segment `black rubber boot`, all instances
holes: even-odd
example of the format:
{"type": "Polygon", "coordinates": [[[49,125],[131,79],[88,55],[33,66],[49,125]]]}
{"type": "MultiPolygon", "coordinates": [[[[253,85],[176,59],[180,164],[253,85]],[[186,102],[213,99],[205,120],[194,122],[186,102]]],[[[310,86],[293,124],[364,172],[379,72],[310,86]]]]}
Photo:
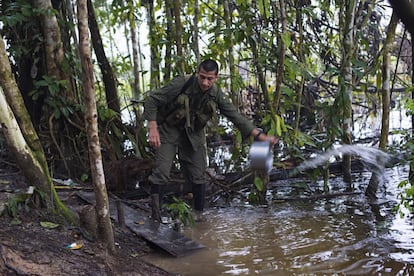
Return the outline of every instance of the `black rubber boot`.
{"type": "Polygon", "coordinates": [[[161,222],[160,202],[160,195],[158,194],[151,194],[151,204],[152,210],[151,217],[156,221],[161,222]]]}
{"type": "Polygon", "coordinates": [[[201,222],[205,221],[205,218],[203,214],[204,209],[205,205],[205,184],[193,184],[193,203],[194,209],[193,214],[193,218],[195,222],[201,222]]]}
{"type": "Polygon", "coordinates": [[[162,198],[162,188],[160,185],[156,185],[152,184],[151,187],[151,217],[156,221],[161,222],[161,216],[162,198]]]}
{"type": "Polygon", "coordinates": [[[194,195],[193,201],[194,209],[198,211],[203,211],[205,206],[205,184],[193,184],[192,188],[193,190],[193,197],[194,195]]]}

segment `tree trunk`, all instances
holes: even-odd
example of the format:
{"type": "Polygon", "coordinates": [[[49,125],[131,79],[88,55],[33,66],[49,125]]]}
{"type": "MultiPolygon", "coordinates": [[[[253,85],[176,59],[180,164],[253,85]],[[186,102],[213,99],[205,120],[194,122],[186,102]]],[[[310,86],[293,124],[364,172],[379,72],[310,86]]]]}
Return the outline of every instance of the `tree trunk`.
{"type": "MultiPolygon", "coordinates": [[[[280,13],[280,18],[282,29],[281,34],[278,35],[279,48],[278,59],[278,64],[277,68],[276,77],[275,91],[273,99],[273,109],[275,114],[278,114],[279,110],[279,105],[281,98],[282,93],[281,89],[284,76],[284,66],[286,51],[286,46],[282,37],[287,31],[287,18],[286,13],[285,4],[284,0],[279,1],[280,13]]],[[[276,14],[277,8],[276,3],[273,4],[273,8],[276,18],[276,14]]],[[[277,26],[274,26],[274,29],[277,30],[277,26]]],[[[273,22],[278,22],[275,18],[273,22]]]]}
{"type": "MultiPolygon", "coordinates": [[[[264,71],[265,71],[262,65],[259,60],[259,53],[257,48],[257,44],[254,39],[251,36],[248,40],[253,54],[253,63],[256,69],[257,73],[257,75],[260,87],[262,91],[264,103],[267,109],[268,110],[272,110],[270,107],[270,100],[268,94],[269,94],[264,71]]],[[[260,103],[261,98],[259,98],[259,105],[257,106],[261,106],[261,101],[260,103]]]]}
{"type": "MultiPolygon", "coordinates": [[[[409,181],[411,185],[411,187],[414,187],[414,150],[411,150],[411,156],[409,176],[409,181]]],[[[414,53],[414,43],[411,43],[411,54],[412,52],[411,61],[412,66],[411,79],[411,86],[414,87],[414,53]]],[[[412,144],[414,141],[414,132],[413,134],[414,128],[414,114],[412,114],[411,117],[412,122],[411,139],[412,144]]],[[[411,31],[411,37],[413,37],[414,35],[414,28],[411,28],[410,33],[411,31]]],[[[411,99],[414,100],[414,89],[411,93],[411,99]]]]}
{"type": "Polygon", "coordinates": [[[173,9],[175,21],[175,36],[177,61],[176,61],[178,66],[179,74],[184,74],[185,72],[185,59],[183,55],[182,31],[183,27],[182,26],[180,9],[181,7],[181,1],[179,0],[173,0],[173,9]]]}
{"type": "MultiPolygon", "coordinates": [[[[344,20],[342,26],[342,42],[343,47],[342,54],[342,63],[340,73],[340,92],[343,101],[341,106],[343,106],[342,131],[343,129],[342,140],[343,144],[352,144],[352,92],[353,90],[352,85],[353,83],[352,62],[354,51],[354,30],[355,12],[356,0],[351,0],[349,1],[345,1],[344,14],[344,20]]],[[[351,170],[351,155],[345,154],[342,161],[343,165],[344,181],[348,183],[352,183],[351,170]]]]}
{"type": "MultiPolygon", "coordinates": [[[[390,111],[391,91],[391,76],[390,69],[391,57],[392,49],[394,45],[395,33],[398,22],[398,18],[395,12],[393,12],[387,31],[387,36],[384,43],[382,54],[383,58],[382,71],[382,86],[381,90],[382,100],[382,122],[380,140],[379,148],[384,150],[388,143],[389,129],[389,115],[390,111]]],[[[381,181],[380,176],[377,172],[373,171],[370,181],[366,189],[365,194],[371,199],[375,199],[377,198],[376,194],[378,186],[381,181]]]]}
{"type": "Polygon", "coordinates": [[[89,156],[91,169],[92,179],[96,200],[96,205],[98,224],[98,234],[101,240],[105,243],[107,248],[111,253],[115,253],[115,248],[113,231],[111,223],[109,207],[109,201],[106,189],[101,152],[98,130],[96,103],[93,79],[93,68],[91,60],[91,56],[89,40],[87,2],[88,0],[78,0],[78,15],[79,41],[82,70],[82,77],[83,95],[86,106],[85,117],[85,122],[88,141],[89,156]]]}
{"type": "Polygon", "coordinates": [[[165,55],[164,78],[164,82],[166,82],[170,80],[172,76],[172,66],[173,62],[172,53],[173,46],[172,45],[174,41],[174,37],[173,32],[174,34],[173,9],[173,0],[167,0],[165,2],[166,24],[166,37],[168,45],[165,48],[165,55]]]}
{"type": "Polygon", "coordinates": [[[39,197],[46,206],[47,210],[58,217],[63,217],[67,223],[77,223],[74,214],[68,209],[63,204],[60,200],[53,185],[52,179],[48,171],[37,159],[38,153],[32,150],[27,143],[10,107],[8,106],[7,101],[2,88],[0,88],[0,124],[2,125],[1,129],[6,140],[8,146],[16,160],[19,167],[22,171],[28,183],[32,185],[44,195],[39,197]]]}
{"type": "Polygon", "coordinates": [[[138,100],[142,98],[140,86],[140,75],[139,44],[139,38],[137,34],[137,28],[135,20],[131,19],[130,18],[131,32],[132,49],[133,73],[133,82],[132,89],[133,97],[138,100]]]}
{"type": "MultiPolygon", "coordinates": [[[[53,8],[50,0],[34,0],[34,6],[42,11],[41,16],[41,20],[44,39],[45,58],[46,62],[47,70],[48,75],[52,76],[56,78],[56,80],[67,80],[68,84],[70,83],[69,76],[62,70],[63,66],[64,56],[63,42],[62,44],[60,29],[57,20],[56,16],[51,11],[53,8]]],[[[62,95],[65,92],[65,97],[70,100],[73,100],[74,98],[73,92],[69,90],[69,85],[65,90],[65,91],[61,91],[62,95]]]]}
{"type": "Polygon", "coordinates": [[[229,0],[224,0],[223,7],[224,5],[224,17],[226,26],[224,39],[227,40],[226,46],[227,44],[228,57],[230,76],[230,89],[231,87],[230,95],[233,103],[236,104],[239,102],[238,97],[236,82],[236,71],[234,57],[234,46],[233,42],[232,21],[232,14],[230,10],[230,7],[229,0]]]}
{"type": "Polygon", "coordinates": [[[199,0],[195,0],[194,3],[193,7],[194,11],[193,24],[193,43],[192,49],[194,52],[196,59],[196,63],[199,64],[201,63],[201,59],[199,45],[199,32],[198,23],[200,15],[199,0]]]}
{"type": "MultiPolygon", "coordinates": [[[[405,0],[389,0],[390,4],[392,5],[393,9],[404,24],[407,29],[410,33],[412,39],[414,35],[414,14],[413,1],[405,0]]],[[[413,67],[414,61],[414,43],[411,42],[411,66],[412,70],[411,75],[411,81],[414,87],[414,65],[413,67]]],[[[414,186],[414,158],[411,158],[410,164],[409,179],[411,186],[414,186]]],[[[411,143],[414,139],[414,115],[411,115],[412,119],[411,118],[412,124],[411,143]]],[[[411,99],[414,100],[414,90],[412,90],[411,95],[411,99]]],[[[411,156],[414,156],[414,152],[411,150],[411,156]]]]}
{"type": "Polygon", "coordinates": [[[0,99],[0,122],[1,128],[6,138],[7,143],[16,159],[19,167],[22,171],[26,179],[44,195],[41,198],[49,211],[63,217],[71,223],[76,222],[73,214],[63,205],[58,196],[54,187],[47,163],[45,155],[37,134],[33,126],[18,89],[17,84],[12,74],[10,65],[5,48],[3,37],[0,36],[0,84],[1,88],[0,99]],[[19,117],[19,122],[15,119],[19,117]]]}
{"type": "MultiPolygon", "coordinates": [[[[303,13],[301,1],[298,0],[296,9],[297,13],[296,14],[296,19],[299,38],[298,41],[298,58],[304,68],[306,68],[306,59],[304,53],[304,45],[302,44],[303,38],[303,13]]],[[[297,133],[299,132],[300,120],[301,116],[302,98],[305,81],[305,76],[301,75],[298,77],[300,80],[297,86],[296,101],[295,127],[295,132],[297,133]]],[[[282,17],[282,27],[282,33],[286,33],[286,14],[285,17],[282,17]]],[[[281,0],[280,3],[282,4],[285,0],[281,0]]],[[[281,40],[281,44],[284,45],[282,38],[281,40]]],[[[285,9],[281,9],[281,11],[283,10],[285,9]]],[[[284,60],[284,55],[283,58],[284,60]]],[[[295,138],[296,140],[296,135],[295,138]]]]}
{"type": "Polygon", "coordinates": [[[145,1],[145,5],[147,10],[147,18],[149,34],[148,36],[150,48],[151,57],[150,74],[150,90],[160,87],[160,63],[161,55],[160,50],[157,44],[158,42],[156,38],[157,36],[157,29],[154,11],[154,5],[153,0],[148,0],[150,1],[145,1]]]}
{"type": "Polygon", "coordinates": [[[92,1],[88,0],[87,3],[88,7],[88,11],[89,27],[93,46],[98,62],[100,68],[102,73],[102,77],[105,87],[106,102],[109,108],[120,114],[120,103],[118,95],[116,78],[111,66],[106,56],[103,44],[98,25],[96,19],[92,1]]]}
{"type": "Polygon", "coordinates": [[[391,59],[391,55],[394,45],[395,33],[398,22],[398,18],[394,12],[393,13],[387,31],[387,35],[386,39],[384,43],[382,55],[383,56],[382,75],[382,90],[381,88],[382,96],[382,124],[381,131],[379,148],[384,149],[388,143],[389,129],[389,122],[391,94],[391,78],[390,69],[391,59]]]}

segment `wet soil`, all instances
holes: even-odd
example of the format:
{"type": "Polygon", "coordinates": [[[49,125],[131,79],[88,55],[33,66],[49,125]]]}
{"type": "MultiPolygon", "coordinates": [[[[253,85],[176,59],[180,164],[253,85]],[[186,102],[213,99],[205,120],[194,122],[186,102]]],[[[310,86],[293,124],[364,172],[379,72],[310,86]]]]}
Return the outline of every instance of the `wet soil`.
{"type": "MultiPolygon", "coordinates": [[[[53,228],[43,222],[50,222],[43,209],[37,209],[29,204],[21,204],[18,213],[13,219],[5,210],[0,218],[0,275],[109,275],[174,275],[142,260],[143,256],[153,253],[156,249],[129,230],[113,223],[113,228],[116,245],[116,254],[109,254],[102,244],[88,237],[83,229],[78,227],[59,225],[53,228]],[[67,246],[77,241],[82,247],[78,249],[68,249],[67,246]]],[[[27,186],[24,179],[18,172],[14,173],[0,166],[0,203],[4,204],[11,195],[10,191],[14,191],[20,187],[27,186]]],[[[67,192],[61,198],[68,208],[75,210],[83,204],[73,193],[67,192]]]]}

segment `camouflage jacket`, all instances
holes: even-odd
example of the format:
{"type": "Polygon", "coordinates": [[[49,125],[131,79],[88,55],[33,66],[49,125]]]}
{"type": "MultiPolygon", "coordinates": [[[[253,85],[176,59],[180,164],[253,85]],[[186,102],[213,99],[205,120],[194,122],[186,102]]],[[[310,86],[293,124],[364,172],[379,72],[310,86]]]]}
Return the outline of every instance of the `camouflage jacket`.
{"type": "Polygon", "coordinates": [[[172,80],[165,86],[155,91],[150,91],[147,96],[144,106],[144,112],[143,116],[145,120],[158,122],[162,142],[176,143],[182,133],[186,133],[194,149],[204,145],[205,138],[205,134],[204,130],[206,121],[214,117],[217,111],[229,119],[240,131],[243,137],[247,137],[255,127],[251,121],[239,113],[228,97],[222,91],[216,83],[206,92],[201,92],[196,77],[187,76],[178,76],[172,80]],[[179,112],[175,111],[173,118],[168,118],[168,114],[161,115],[161,111],[172,104],[175,109],[184,109],[187,104],[187,112],[179,112]],[[188,96],[188,100],[180,95],[184,94],[188,96]],[[182,92],[184,86],[188,87],[182,92]],[[189,83],[186,82],[190,79],[189,83]]]}

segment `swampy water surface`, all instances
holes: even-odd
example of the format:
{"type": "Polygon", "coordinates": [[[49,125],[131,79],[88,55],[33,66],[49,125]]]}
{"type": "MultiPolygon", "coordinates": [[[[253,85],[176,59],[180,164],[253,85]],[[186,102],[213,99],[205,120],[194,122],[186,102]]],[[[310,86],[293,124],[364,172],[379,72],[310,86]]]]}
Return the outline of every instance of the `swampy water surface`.
{"type": "MultiPolygon", "coordinates": [[[[253,206],[245,202],[232,202],[231,207],[211,207],[206,210],[206,221],[184,229],[186,235],[206,246],[206,248],[192,253],[185,257],[177,258],[161,253],[149,256],[146,260],[168,271],[184,275],[321,275],[414,275],[414,236],[413,217],[407,213],[403,218],[393,209],[399,202],[398,195],[401,191],[397,184],[408,179],[408,166],[401,165],[392,168],[382,169],[380,176],[381,184],[377,193],[378,199],[374,202],[368,200],[364,193],[373,173],[369,170],[353,174],[353,183],[351,187],[343,181],[342,176],[332,176],[329,180],[330,193],[340,193],[351,190],[356,194],[313,200],[306,199],[306,189],[323,190],[323,181],[312,181],[308,178],[280,180],[269,184],[269,204],[265,206],[253,206]],[[275,198],[293,197],[298,200],[280,201],[275,198]]],[[[368,117],[369,121],[355,122],[355,128],[360,138],[373,137],[380,131],[381,119],[368,117]]],[[[390,130],[409,129],[411,120],[400,110],[395,110],[391,113],[390,130]]],[[[389,144],[401,143],[401,135],[389,135],[389,144]]],[[[225,148],[213,151],[217,157],[225,158],[229,153],[225,148]]],[[[365,157],[372,157],[372,152],[368,151],[365,157]]]]}
{"type": "MultiPolygon", "coordinates": [[[[167,270],[182,275],[396,275],[414,275],[414,232],[412,220],[409,216],[402,217],[392,209],[397,203],[398,185],[402,179],[407,178],[408,167],[395,167],[386,170],[383,176],[384,182],[378,193],[378,200],[370,203],[363,193],[371,176],[370,171],[354,175],[355,180],[353,184],[354,191],[360,194],[334,197],[329,199],[280,201],[270,199],[269,206],[252,206],[243,202],[236,203],[231,207],[220,208],[215,207],[206,210],[206,221],[185,229],[184,234],[205,245],[206,249],[202,249],[180,258],[174,258],[162,253],[148,257],[147,261],[167,270]]],[[[278,195],[297,192],[302,192],[300,187],[295,188],[287,179],[271,183],[273,192],[278,195]]],[[[342,192],[349,186],[343,182],[341,177],[334,177],[329,182],[331,192],[342,192]]],[[[314,188],[322,183],[313,183],[314,188]]]]}

